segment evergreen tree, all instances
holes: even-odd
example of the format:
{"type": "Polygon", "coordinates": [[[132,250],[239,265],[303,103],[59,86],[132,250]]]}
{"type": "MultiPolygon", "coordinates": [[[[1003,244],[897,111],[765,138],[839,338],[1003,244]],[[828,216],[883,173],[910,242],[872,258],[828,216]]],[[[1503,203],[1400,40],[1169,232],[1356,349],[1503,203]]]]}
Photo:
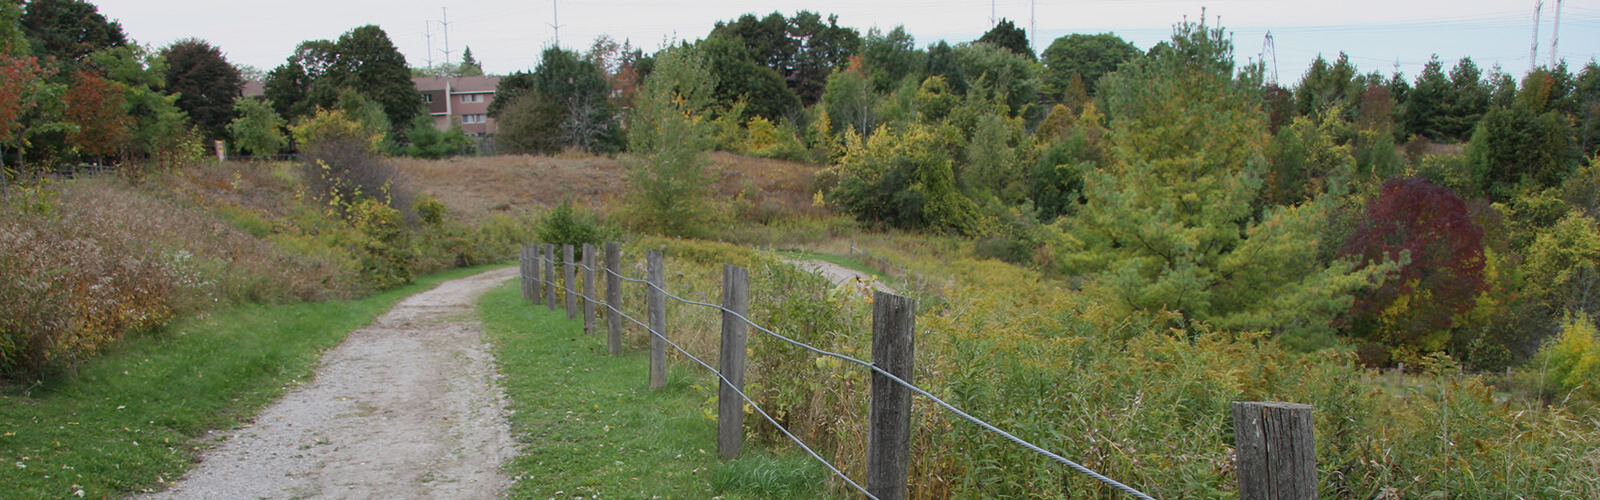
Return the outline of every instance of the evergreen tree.
{"type": "Polygon", "coordinates": [[[1031,61],[1037,61],[1037,57],[1030,46],[1029,40],[1026,31],[1017,26],[1009,20],[1002,18],[995,26],[981,36],[975,43],[985,43],[994,45],[1016,54],[1026,57],[1031,61]]]}
{"type": "Polygon", "coordinates": [[[467,77],[480,76],[485,76],[480,62],[475,59],[469,46],[464,49],[462,56],[462,60],[456,72],[457,76],[467,77]]]}

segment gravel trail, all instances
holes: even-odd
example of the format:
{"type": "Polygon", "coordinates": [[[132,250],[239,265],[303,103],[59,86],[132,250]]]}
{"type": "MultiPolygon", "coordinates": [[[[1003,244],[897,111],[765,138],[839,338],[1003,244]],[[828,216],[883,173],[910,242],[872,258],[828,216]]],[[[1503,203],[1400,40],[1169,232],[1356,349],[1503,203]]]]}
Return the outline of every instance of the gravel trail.
{"type": "Polygon", "coordinates": [[[888,293],[897,293],[893,288],[879,281],[875,281],[874,277],[868,274],[825,261],[815,260],[790,260],[789,262],[803,270],[821,275],[837,285],[842,285],[852,281],[871,284],[874,289],[888,293]]]}
{"type": "Polygon", "coordinates": [[[340,346],[325,352],[314,380],[288,392],[243,428],[220,434],[220,444],[204,453],[202,462],[174,487],[143,499],[266,498],[498,498],[510,482],[498,469],[515,451],[505,416],[505,400],[497,382],[494,361],[472,307],[477,296],[518,274],[513,266],[443,283],[436,288],[405,299],[370,325],[353,332],[340,346]]]}

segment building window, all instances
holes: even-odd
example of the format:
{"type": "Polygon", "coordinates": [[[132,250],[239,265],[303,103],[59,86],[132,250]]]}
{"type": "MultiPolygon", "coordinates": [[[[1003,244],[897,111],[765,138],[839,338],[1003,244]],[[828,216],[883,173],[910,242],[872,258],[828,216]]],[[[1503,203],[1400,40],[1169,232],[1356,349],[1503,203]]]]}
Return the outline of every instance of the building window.
{"type": "Polygon", "coordinates": [[[422,101],[425,103],[432,103],[432,95],[430,94],[425,93],[423,94],[422,95],[422,101]]]}
{"type": "Polygon", "coordinates": [[[461,94],[460,97],[460,103],[479,103],[483,102],[483,94],[461,94]]]}
{"type": "Polygon", "coordinates": [[[486,114],[467,114],[462,116],[462,124],[477,124],[486,123],[486,114]]]}

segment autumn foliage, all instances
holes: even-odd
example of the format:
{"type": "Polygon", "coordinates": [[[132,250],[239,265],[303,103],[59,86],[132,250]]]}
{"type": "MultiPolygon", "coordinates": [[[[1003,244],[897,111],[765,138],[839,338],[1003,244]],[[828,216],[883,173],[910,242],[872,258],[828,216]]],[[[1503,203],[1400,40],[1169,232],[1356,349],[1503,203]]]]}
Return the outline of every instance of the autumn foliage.
{"type": "Polygon", "coordinates": [[[1420,179],[1395,179],[1384,183],[1379,194],[1368,204],[1365,220],[1349,238],[1340,252],[1370,265],[1386,261],[1398,261],[1403,265],[1388,275],[1381,285],[1360,293],[1346,318],[1351,334],[1368,342],[1363,351],[1364,362],[1381,364],[1392,358],[1442,349],[1457,316],[1472,309],[1479,294],[1485,290],[1483,230],[1471,219],[1466,201],[1448,189],[1420,179]]]}

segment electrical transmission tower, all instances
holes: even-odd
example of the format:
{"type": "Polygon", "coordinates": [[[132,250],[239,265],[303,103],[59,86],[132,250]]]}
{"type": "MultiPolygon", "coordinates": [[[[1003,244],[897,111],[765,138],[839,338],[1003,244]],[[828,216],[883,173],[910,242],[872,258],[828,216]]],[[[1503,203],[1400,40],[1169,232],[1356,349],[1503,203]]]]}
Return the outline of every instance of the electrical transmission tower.
{"type": "Polygon", "coordinates": [[[1550,66],[1552,70],[1557,66],[1559,59],[1558,50],[1559,34],[1561,19],[1561,13],[1563,0],[1556,0],[1555,5],[1554,25],[1553,27],[1550,54],[1550,66]]]}
{"type": "Polygon", "coordinates": [[[555,46],[560,47],[559,38],[559,30],[561,26],[559,23],[559,19],[558,0],[552,0],[553,15],[552,22],[546,24],[553,28],[554,32],[554,40],[555,46]]]}
{"type": "Polygon", "coordinates": [[[1538,44],[1539,40],[1538,35],[1540,20],[1542,13],[1543,0],[1535,0],[1534,18],[1532,36],[1532,40],[1530,44],[1530,61],[1529,72],[1536,70],[1538,44]]]}
{"type": "Polygon", "coordinates": [[[440,22],[443,27],[443,34],[444,48],[443,52],[445,56],[445,64],[447,65],[451,64],[451,51],[449,45],[449,40],[448,36],[449,30],[449,25],[447,11],[447,7],[441,7],[443,18],[440,22]]]}
{"type": "Polygon", "coordinates": [[[1269,29],[1265,35],[1260,57],[1264,65],[1268,60],[1268,56],[1270,56],[1271,71],[1269,83],[1275,85],[1278,83],[1278,66],[1275,51],[1275,42],[1273,36],[1269,29]]]}
{"type": "Polygon", "coordinates": [[[427,67],[431,69],[434,65],[433,61],[431,39],[432,41],[431,25],[431,21],[425,20],[425,33],[424,31],[427,47],[426,56],[427,67]]]}

